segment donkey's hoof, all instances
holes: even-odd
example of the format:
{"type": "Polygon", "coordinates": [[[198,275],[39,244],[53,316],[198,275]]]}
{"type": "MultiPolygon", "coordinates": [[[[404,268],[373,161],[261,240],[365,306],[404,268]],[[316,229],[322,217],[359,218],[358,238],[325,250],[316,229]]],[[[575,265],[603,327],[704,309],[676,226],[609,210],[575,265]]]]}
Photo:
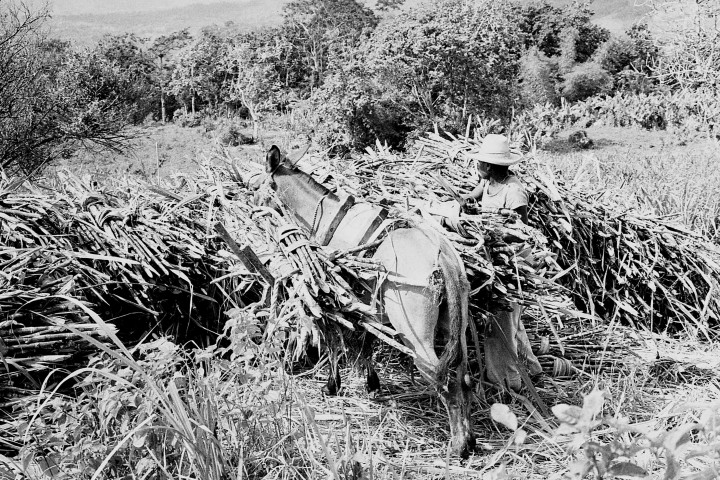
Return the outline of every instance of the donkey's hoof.
{"type": "Polygon", "coordinates": [[[377,373],[373,371],[367,375],[367,380],[366,387],[367,391],[373,399],[375,397],[380,389],[380,382],[377,373]]]}
{"type": "Polygon", "coordinates": [[[336,396],[338,393],[339,388],[338,388],[336,384],[332,383],[328,383],[321,388],[321,392],[324,394],[328,396],[336,396]]]}
{"type": "Polygon", "coordinates": [[[467,460],[471,454],[475,452],[476,448],[476,440],[473,434],[468,437],[462,445],[455,449],[455,453],[457,453],[463,460],[467,460]]]}

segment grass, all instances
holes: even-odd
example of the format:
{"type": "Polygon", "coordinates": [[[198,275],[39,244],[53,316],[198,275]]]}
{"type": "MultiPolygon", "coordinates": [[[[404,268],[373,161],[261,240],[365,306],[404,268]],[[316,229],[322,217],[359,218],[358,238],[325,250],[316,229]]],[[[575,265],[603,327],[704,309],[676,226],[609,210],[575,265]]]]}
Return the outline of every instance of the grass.
{"type": "Polygon", "coordinates": [[[621,204],[651,212],[657,215],[670,217],[716,240],[720,238],[720,152],[718,141],[709,139],[679,140],[663,131],[647,131],[629,128],[591,127],[587,132],[597,145],[589,150],[573,150],[564,140],[564,134],[548,146],[548,150],[539,152],[538,159],[553,166],[567,182],[580,188],[602,190],[604,195],[614,196],[621,204]]]}
{"type": "MultiPolygon", "coordinates": [[[[584,397],[598,388],[605,392],[600,415],[597,405],[586,401],[585,413],[558,431],[559,420],[539,417],[524,396],[490,396],[487,404],[477,404],[473,416],[480,447],[466,462],[447,456],[447,419],[433,392],[413,380],[404,361],[385,348],[376,352],[383,389],[379,398],[368,398],[361,373],[347,367],[342,370],[344,387],[336,398],[318,393],[327,376],[322,358],[317,367],[289,376],[280,338],[263,338],[261,317],[235,310],[227,350],[184,352],[162,338],[125,354],[105,350],[77,377],[72,398],[47,390],[38,393],[33,402],[14,405],[15,416],[0,427],[27,439],[17,458],[0,457],[0,479],[24,472],[27,478],[265,478],[269,479],[312,478],[355,479],[508,478],[559,479],[591,466],[591,479],[629,462],[661,479],[676,456],[683,474],[715,467],[720,388],[720,346],[620,328],[608,328],[595,342],[592,358],[606,357],[605,368],[599,371],[589,364],[571,376],[548,376],[538,392],[548,404],[582,405],[584,397]],[[492,420],[488,406],[496,401],[508,404],[528,438],[492,420]],[[620,338],[631,346],[621,352],[603,347],[620,338]],[[681,433],[689,428],[685,444],[666,432],[681,433]],[[689,446],[699,455],[688,458],[689,446]],[[626,458],[627,449],[638,450],[626,458]],[[611,444],[615,450],[600,451],[611,444]]],[[[598,148],[578,153],[561,141],[537,156],[553,164],[568,182],[610,192],[630,205],[653,210],[708,229],[720,183],[714,165],[719,156],[713,143],[679,145],[659,133],[596,128],[588,130],[598,148]]],[[[277,143],[287,150],[293,146],[293,133],[282,128],[271,129],[257,145],[223,148],[200,128],[190,129],[171,125],[141,129],[133,156],[77,157],[65,166],[100,179],[130,172],[151,181],[199,168],[203,161],[234,156],[261,162],[266,144],[277,143]]],[[[535,325],[528,325],[530,335],[548,335],[535,325]]]]}
{"type": "MultiPolygon", "coordinates": [[[[157,181],[158,177],[166,179],[171,178],[177,173],[187,174],[198,171],[203,163],[213,158],[237,159],[262,164],[267,150],[271,145],[276,144],[285,150],[291,150],[298,147],[297,135],[289,128],[290,118],[280,117],[266,123],[261,131],[258,139],[250,144],[235,146],[223,145],[220,141],[222,131],[230,122],[222,119],[213,122],[219,126],[216,130],[206,131],[204,126],[189,128],[179,126],[173,123],[133,127],[132,131],[134,138],[127,151],[118,153],[104,152],[82,151],[72,158],[57,164],[55,168],[68,168],[81,177],[89,175],[101,183],[107,178],[121,178],[127,175],[132,175],[148,181],[157,181]]],[[[235,120],[239,133],[252,138],[252,128],[245,122],[235,120]]]]}
{"type": "MultiPolygon", "coordinates": [[[[207,352],[190,358],[162,339],[129,354],[119,355],[108,351],[91,364],[75,399],[39,394],[45,402],[31,405],[16,420],[19,431],[26,428],[33,440],[23,449],[24,459],[9,463],[14,470],[24,469],[29,478],[117,478],[123,476],[153,478],[326,478],[341,479],[520,478],[562,478],[574,461],[572,443],[596,441],[642,446],[641,440],[621,432],[620,428],[596,422],[584,432],[558,433],[554,419],[541,420],[531,415],[522,396],[506,400],[528,437],[521,444],[513,441],[518,436],[489,418],[487,405],[475,410],[474,419],[481,449],[466,461],[448,457],[445,413],[433,396],[412,383],[396,357],[386,351],[381,373],[385,387],[381,399],[369,399],[359,373],[349,369],[342,370],[345,386],[337,398],[317,394],[325,379],[324,369],[312,369],[294,377],[283,373],[281,356],[266,346],[253,348],[256,359],[212,360],[207,352]],[[28,418],[33,411],[39,414],[35,423],[28,418]]],[[[713,426],[720,390],[717,374],[718,347],[708,345],[700,355],[695,344],[647,335],[635,361],[623,365],[623,373],[550,380],[541,392],[545,398],[581,406],[583,395],[601,387],[606,394],[604,410],[609,425],[624,417],[651,438],[685,425],[713,426]],[[689,372],[695,362],[703,366],[694,374],[687,373],[682,382],[670,373],[660,374],[658,355],[666,366],[675,363],[689,372]]],[[[648,448],[634,454],[633,463],[659,476],[666,470],[667,450],[655,452],[648,448]]],[[[685,472],[703,468],[714,460],[713,455],[703,455],[682,466],[685,472]]],[[[692,444],[697,448],[708,443],[699,432],[692,444]]]]}

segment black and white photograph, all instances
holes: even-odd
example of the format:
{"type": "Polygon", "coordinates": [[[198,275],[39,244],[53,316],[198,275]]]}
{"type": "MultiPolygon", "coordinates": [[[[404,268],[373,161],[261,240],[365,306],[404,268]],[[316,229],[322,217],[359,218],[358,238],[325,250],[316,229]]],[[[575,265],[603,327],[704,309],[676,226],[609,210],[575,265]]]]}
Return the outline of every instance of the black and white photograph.
{"type": "Polygon", "coordinates": [[[0,0],[0,480],[609,480],[618,479],[711,480],[720,478],[720,0],[0,0]]]}

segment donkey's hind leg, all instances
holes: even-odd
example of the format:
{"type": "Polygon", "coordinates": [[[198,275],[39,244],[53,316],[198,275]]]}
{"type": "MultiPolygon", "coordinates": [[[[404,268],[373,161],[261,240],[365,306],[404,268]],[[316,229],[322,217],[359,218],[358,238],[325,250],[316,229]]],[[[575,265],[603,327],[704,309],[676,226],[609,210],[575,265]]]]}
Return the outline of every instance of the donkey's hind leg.
{"type": "Polygon", "coordinates": [[[328,380],[321,390],[325,395],[336,396],[341,387],[341,380],[340,371],[338,363],[338,356],[336,348],[331,347],[329,355],[329,371],[328,380]]]}
{"type": "Polygon", "coordinates": [[[365,334],[362,341],[361,354],[362,359],[366,372],[366,387],[369,394],[371,397],[375,397],[380,388],[380,382],[372,359],[373,351],[372,347],[374,338],[371,334],[365,334]]]}

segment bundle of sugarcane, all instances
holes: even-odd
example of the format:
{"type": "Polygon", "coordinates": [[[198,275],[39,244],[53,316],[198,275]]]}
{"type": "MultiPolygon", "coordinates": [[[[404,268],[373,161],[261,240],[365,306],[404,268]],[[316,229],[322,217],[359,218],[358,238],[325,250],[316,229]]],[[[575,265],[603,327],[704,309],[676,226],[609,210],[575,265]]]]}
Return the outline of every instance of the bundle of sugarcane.
{"type": "Polygon", "coordinates": [[[358,334],[368,331],[398,350],[412,355],[411,351],[396,340],[394,331],[381,323],[377,317],[375,306],[361,301],[351,283],[362,284],[369,290],[375,289],[372,278],[380,274],[379,267],[370,260],[355,255],[368,245],[341,252],[329,252],[308,239],[307,235],[289,215],[280,216],[273,210],[266,208],[256,208],[252,225],[270,238],[271,242],[257,243],[257,237],[244,237],[245,241],[262,257],[268,259],[267,266],[274,279],[269,308],[270,322],[274,330],[280,328],[285,331],[289,346],[293,351],[292,356],[297,359],[303,355],[308,345],[338,346],[358,334]]]}
{"type": "MultiPolygon", "coordinates": [[[[545,167],[534,163],[527,163],[517,172],[530,191],[530,220],[550,241],[550,245],[563,272],[555,278],[572,292],[575,305],[586,312],[606,318],[618,317],[630,324],[656,329],[671,329],[689,331],[710,337],[720,318],[720,253],[716,247],[699,235],[665,218],[633,212],[604,198],[601,192],[591,192],[568,188],[545,167]]],[[[430,159],[459,190],[469,190],[473,184],[471,151],[478,149],[478,141],[465,138],[446,138],[432,134],[418,142],[425,158],[430,159]]]]}
{"type": "Polygon", "coordinates": [[[453,169],[449,171],[444,164],[433,157],[423,156],[422,148],[417,155],[406,157],[379,146],[376,150],[369,149],[366,154],[351,162],[333,164],[321,156],[308,155],[299,162],[300,168],[312,174],[328,187],[341,189],[364,201],[385,205],[390,211],[389,216],[410,221],[420,221],[433,227],[451,241],[463,259],[472,289],[471,302],[486,312],[497,310],[512,302],[529,305],[551,299],[556,300],[547,302],[551,313],[568,314],[572,306],[563,289],[551,279],[562,271],[555,259],[558,255],[549,249],[548,241],[541,232],[522,223],[516,213],[508,210],[449,218],[443,222],[434,207],[452,199],[455,190],[442,177],[450,178],[455,185],[462,173],[453,169]]]}
{"type": "MultiPolygon", "coordinates": [[[[0,184],[0,230],[3,240],[0,259],[0,348],[9,378],[16,378],[18,372],[59,366],[92,350],[88,336],[104,341],[107,334],[117,332],[122,339],[137,340],[161,320],[173,326],[180,339],[192,336],[197,332],[219,331],[223,299],[236,304],[255,300],[250,291],[258,285],[251,273],[228,262],[229,254],[221,250],[210,228],[218,213],[217,198],[225,199],[226,194],[218,183],[210,181],[192,185],[187,182],[180,190],[183,196],[164,189],[150,189],[139,183],[126,184],[122,187],[107,185],[99,192],[73,175],[64,174],[51,190],[6,181],[0,184]],[[114,326],[108,326],[94,321],[98,317],[114,326]]],[[[251,214],[246,199],[235,202],[234,220],[251,214]]]]}

